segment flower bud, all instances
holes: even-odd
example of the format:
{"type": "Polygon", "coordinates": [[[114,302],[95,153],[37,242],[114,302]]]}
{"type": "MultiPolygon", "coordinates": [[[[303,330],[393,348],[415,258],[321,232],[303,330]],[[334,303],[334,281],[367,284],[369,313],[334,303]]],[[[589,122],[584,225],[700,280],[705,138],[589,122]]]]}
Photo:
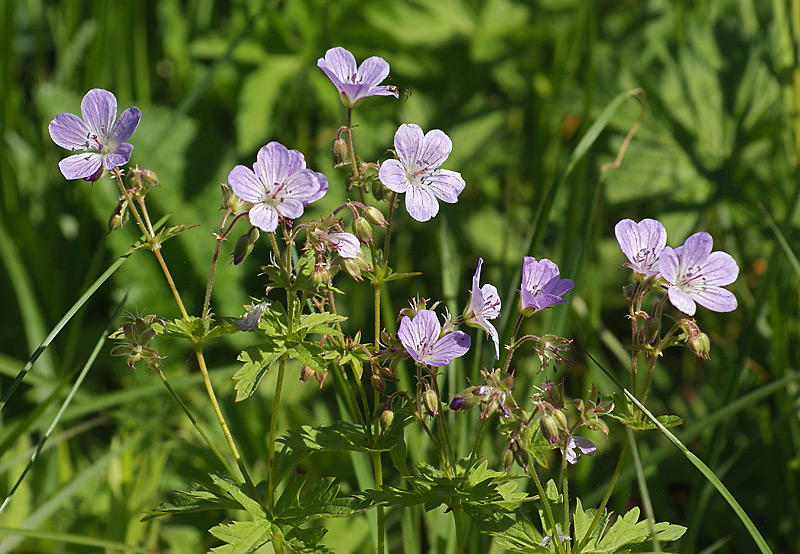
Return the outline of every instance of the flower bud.
{"type": "Polygon", "coordinates": [[[306,365],[302,365],[300,372],[300,378],[301,386],[312,377],[315,373],[313,369],[306,365]]]}
{"type": "Polygon", "coordinates": [[[153,186],[160,186],[160,183],[156,174],[152,170],[141,168],[137,166],[128,170],[128,180],[134,188],[140,189],[135,192],[140,195],[146,194],[153,186]]]}
{"type": "Polygon", "coordinates": [[[388,428],[392,425],[395,415],[391,409],[387,409],[381,413],[380,420],[381,434],[385,433],[388,428]]]}
{"type": "Polygon", "coordinates": [[[661,323],[660,318],[652,317],[648,317],[644,324],[645,330],[645,338],[647,343],[652,344],[656,341],[659,335],[661,328],[661,323]]]}
{"type": "Polygon", "coordinates": [[[373,373],[371,376],[371,380],[373,388],[382,394],[385,392],[385,382],[381,376],[377,373],[373,373]]]}
{"type": "Polygon", "coordinates": [[[376,180],[372,183],[371,188],[372,193],[374,198],[379,202],[385,200],[389,196],[390,192],[381,182],[376,180]]]}
{"type": "Polygon", "coordinates": [[[368,206],[363,212],[364,217],[373,225],[377,225],[384,228],[388,225],[384,217],[382,212],[377,208],[373,206],[368,206]]]}
{"type": "Polygon", "coordinates": [[[340,137],[335,139],[332,144],[331,155],[334,166],[337,166],[346,160],[348,151],[346,142],[340,137]]]}
{"type": "Polygon", "coordinates": [[[329,283],[331,278],[330,272],[322,264],[317,264],[312,274],[312,280],[314,284],[317,289],[324,284],[329,283]]]}
{"type": "Polygon", "coordinates": [[[514,460],[514,454],[513,450],[509,447],[510,448],[505,449],[502,456],[502,460],[504,469],[504,472],[508,472],[509,467],[510,467],[514,460]]]}
{"type": "Polygon", "coordinates": [[[108,222],[108,234],[122,227],[129,218],[129,214],[127,201],[124,197],[119,200],[108,222]]]}
{"type": "Polygon", "coordinates": [[[515,448],[513,454],[515,460],[519,466],[527,470],[529,460],[529,456],[527,451],[522,448],[515,448]]]}
{"type": "Polygon", "coordinates": [[[690,348],[699,358],[710,359],[710,341],[708,335],[701,331],[699,334],[690,338],[688,342],[690,348]]]}
{"type": "Polygon", "coordinates": [[[344,268],[347,272],[354,280],[359,281],[363,281],[361,274],[361,270],[357,259],[345,258],[342,261],[344,268]]]}
{"type": "Polygon", "coordinates": [[[558,422],[551,413],[541,418],[540,423],[541,428],[545,436],[551,444],[558,442],[559,432],[559,427],[558,422]]]}
{"type": "Polygon", "coordinates": [[[435,391],[429,388],[422,393],[423,403],[428,413],[432,417],[436,417],[439,413],[440,403],[439,398],[435,391]]]}
{"type": "Polygon", "coordinates": [[[236,241],[232,255],[232,261],[234,265],[238,265],[243,262],[246,258],[252,252],[255,242],[259,237],[259,232],[254,226],[250,232],[242,235],[236,241]]]}
{"type": "Polygon", "coordinates": [[[368,243],[372,237],[372,227],[368,221],[363,217],[359,217],[354,220],[353,225],[353,231],[355,235],[360,241],[364,243],[368,243]]]}

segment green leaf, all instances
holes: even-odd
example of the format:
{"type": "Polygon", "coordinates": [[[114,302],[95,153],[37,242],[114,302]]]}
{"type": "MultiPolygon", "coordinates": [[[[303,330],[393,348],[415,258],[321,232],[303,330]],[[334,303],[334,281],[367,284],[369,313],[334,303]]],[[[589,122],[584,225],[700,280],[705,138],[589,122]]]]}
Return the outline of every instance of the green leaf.
{"type": "Polygon", "coordinates": [[[193,343],[203,341],[209,326],[210,321],[190,315],[188,319],[176,319],[172,321],[167,321],[163,327],[159,325],[154,325],[160,336],[183,339],[193,343]]]}
{"type": "MultiPolygon", "coordinates": [[[[648,524],[646,520],[639,521],[640,511],[638,507],[634,507],[624,515],[618,517],[614,523],[607,531],[599,542],[591,551],[601,553],[614,553],[624,549],[633,552],[649,552],[651,538],[648,524]],[[644,550],[639,549],[631,550],[638,545],[646,545],[644,550]]],[[[686,528],[678,525],[673,525],[666,522],[655,523],[656,537],[663,542],[675,541],[686,532],[686,528]]]]}
{"type": "Polygon", "coordinates": [[[323,536],[327,533],[326,529],[319,527],[306,529],[297,527],[289,527],[286,532],[284,545],[297,554],[328,554],[333,552],[333,551],[319,544],[323,536]]]}
{"type": "Polygon", "coordinates": [[[366,452],[380,452],[389,451],[397,445],[402,436],[404,418],[398,413],[392,426],[382,435],[370,438],[361,426],[350,422],[338,421],[331,425],[313,428],[309,426],[303,426],[298,430],[290,430],[278,440],[291,449],[302,451],[315,451],[342,450],[366,452]]]}
{"type": "Polygon", "coordinates": [[[235,521],[229,524],[220,524],[208,530],[212,535],[227,544],[222,546],[210,549],[213,554],[250,554],[271,540],[271,523],[263,518],[258,520],[245,522],[235,521]]]}
{"type": "Polygon", "coordinates": [[[246,492],[242,489],[240,485],[228,477],[216,474],[211,474],[212,480],[228,497],[237,502],[239,506],[255,518],[261,518],[265,517],[265,512],[262,506],[246,492]]]}
{"type": "MultiPolygon", "coordinates": [[[[658,428],[656,424],[648,420],[638,420],[626,414],[613,414],[608,414],[633,430],[649,430],[658,428]]],[[[672,415],[663,415],[657,417],[658,422],[662,424],[665,428],[675,427],[683,424],[683,419],[678,416],[672,415]]]]}
{"type": "Polygon", "coordinates": [[[245,364],[232,376],[235,382],[236,398],[237,402],[248,398],[254,393],[270,366],[282,356],[287,350],[282,340],[272,340],[260,345],[249,347],[242,351],[237,359],[245,364]]]}
{"type": "Polygon", "coordinates": [[[321,355],[324,351],[321,347],[313,343],[307,342],[299,342],[287,347],[285,351],[290,359],[296,360],[318,372],[327,373],[327,365],[321,355]]]}
{"type": "Polygon", "coordinates": [[[328,335],[331,336],[342,336],[340,332],[329,324],[345,321],[346,317],[333,314],[326,312],[302,315],[299,324],[299,329],[305,329],[307,333],[328,335]]]}
{"type": "Polygon", "coordinates": [[[197,227],[199,225],[175,225],[177,226],[166,227],[162,228],[157,232],[153,241],[154,244],[158,245],[162,244],[167,240],[174,237],[187,230],[193,227],[197,227]]]}
{"type": "Polygon", "coordinates": [[[235,501],[230,498],[225,497],[195,485],[193,489],[189,491],[177,491],[173,492],[173,501],[162,503],[155,509],[147,512],[140,521],[146,521],[161,516],[172,514],[185,513],[189,513],[214,509],[239,509],[240,505],[235,501]]]}

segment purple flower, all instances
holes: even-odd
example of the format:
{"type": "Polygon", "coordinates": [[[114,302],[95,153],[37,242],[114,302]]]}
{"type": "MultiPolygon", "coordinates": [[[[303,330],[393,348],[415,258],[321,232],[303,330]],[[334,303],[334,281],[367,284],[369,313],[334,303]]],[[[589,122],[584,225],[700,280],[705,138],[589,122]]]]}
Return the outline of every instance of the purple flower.
{"type": "Polygon", "coordinates": [[[117,100],[111,92],[101,89],[92,89],[83,98],[81,104],[82,119],[71,113],[58,114],[49,124],[49,131],[52,139],[57,145],[75,152],[80,152],[62,160],[59,164],[60,170],[66,179],[84,179],[91,181],[98,179],[104,169],[109,170],[128,163],[134,146],[126,142],[137,128],[141,115],[140,109],[130,106],[117,120],[117,100]]]}
{"type": "Polygon", "coordinates": [[[670,302],[679,310],[693,317],[696,311],[696,302],[712,311],[721,312],[729,312],[737,308],[737,298],[729,291],[720,287],[733,283],[738,276],[739,268],[735,261],[729,254],[720,251],[712,252],[713,240],[708,233],[700,232],[688,237],[683,246],[673,249],[666,246],[660,255],[660,271],[662,276],[668,283],[668,294],[670,302]]]}
{"type": "Polygon", "coordinates": [[[457,330],[440,337],[442,327],[435,313],[430,310],[419,310],[412,319],[405,315],[400,324],[397,337],[413,359],[419,363],[439,367],[449,364],[454,358],[462,356],[469,350],[471,339],[467,334],[457,330]]]}
{"type": "Polygon", "coordinates": [[[360,251],[360,243],[356,236],[350,233],[344,232],[334,232],[324,235],[324,240],[333,246],[333,249],[343,258],[356,259],[360,251]]]}
{"type": "Polygon", "coordinates": [[[449,156],[452,149],[451,139],[439,129],[432,130],[423,136],[422,128],[414,124],[402,124],[394,136],[394,146],[399,160],[389,159],[380,166],[379,179],[389,189],[398,193],[406,193],[405,205],[408,212],[415,220],[422,222],[429,220],[438,213],[439,208],[437,198],[449,203],[455,203],[458,196],[465,187],[465,183],[460,173],[438,168],[449,156]]]}
{"type": "Polygon", "coordinates": [[[307,169],[303,155],[298,150],[290,150],[278,142],[270,142],[259,150],[253,170],[239,164],[229,172],[228,181],[235,194],[244,201],[255,204],[248,210],[251,224],[267,232],[272,232],[277,228],[279,216],[289,219],[296,219],[302,215],[307,204],[322,198],[328,189],[327,179],[323,174],[307,169]]]}
{"type": "Polygon", "coordinates": [[[498,333],[495,328],[488,320],[495,319],[500,316],[501,301],[496,288],[489,283],[480,288],[480,274],[483,261],[480,257],[472,282],[472,288],[468,307],[464,310],[463,315],[464,323],[482,328],[494,342],[496,349],[496,358],[499,359],[499,342],[498,333]]]}
{"type": "Polygon", "coordinates": [[[615,227],[615,235],[620,246],[630,263],[625,265],[633,269],[636,273],[649,277],[659,275],[658,264],[659,256],[666,244],[667,236],[666,230],[661,222],[651,219],[644,219],[638,223],[630,219],[623,219],[615,227]]]}
{"type": "Polygon", "coordinates": [[[399,96],[397,90],[392,87],[379,85],[389,74],[389,64],[382,58],[375,56],[368,58],[358,68],[354,56],[347,50],[341,47],[336,47],[328,50],[324,58],[320,58],[317,63],[318,67],[329,77],[339,91],[342,101],[347,108],[355,108],[365,97],[376,96],[399,96]]]}
{"type": "Polygon", "coordinates": [[[568,463],[575,464],[582,454],[590,456],[594,456],[596,453],[596,446],[589,440],[579,436],[571,436],[568,441],[564,451],[564,456],[568,463]]]}
{"type": "Polygon", "coordinates": [[[523,261],[522,278],[520,297],[520,312],[526,316],[555,304],[564,304],[568,302],[561,297],[574,287],[574,282],[568,279],[559,279],[559,270],[557,265],[548,259],[543,259],[537,263],[535,258],[526,256],[523,261]]]}

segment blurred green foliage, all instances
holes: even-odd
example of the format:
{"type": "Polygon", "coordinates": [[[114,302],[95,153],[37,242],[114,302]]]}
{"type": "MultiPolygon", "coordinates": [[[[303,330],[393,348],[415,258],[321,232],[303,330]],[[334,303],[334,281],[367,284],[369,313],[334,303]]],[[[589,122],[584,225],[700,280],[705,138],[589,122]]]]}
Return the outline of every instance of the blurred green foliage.
{"type": "MultiPolygon", "coordinates": [[[[345,115],[335,89],[315,64],[329,47],[341,45],[361,59],[376,54],[390,62],[392,83],[408,90],[407,98],[367,100],[354,114],[356,149],[366,160],[384,160],[398,124],[408,121],[449,133],[455,149],[444,167],[462,172],[468,186],[455,206],[444,205],[436,221],[418,225],[399,209],[392,264],[397,271],[422,271],[424,276],[391,284],[387,320],[414,295],[443,299],[455,314],[463,307],[477,258],[484,257],[484,281],[498,284],[511,324],[522,256],[550,257],[576,285],[568,305],[527,323],[529,333],[557,332],[575,339],[574,365],[561,371],[573,396],[581,396],[591,383],[612,387],[582,351],[587,350],[622,376],[628,329],[622,287],[629,279],[611,229],[618,219],[652,217],[665,222],[672,247],[696,230],[705,230],[740,263],[740,278],[732,287],[741,304],[734,314],[698,313],[699,324],[713,339],[712,361],[702,363],[689,352],[669,351],[656,375],[650,400],[653,411],[681,415],[688,423],[676,431],[720,476],[751,516],[776,553],[800,550],[800,435],[797,375],[800,347],[797,254],[800,134],[800,1],[442,0],[438,2],[363,0],[214,0],[0,1],[0,299],[0,389],[5,389],[29,355],[88,285],[137,238],[133,226],[105,237],[117,193],[110,182],[65,182],[56,164],[66,154],[49,139],[47,124],[58,112],[77,112],[82,94],[95,86],[115,92],[121,109],[136,104],[143,113],[131,162],[156,171],[163,186],[149,194],[151,215],[198,226],[166,244],[164,252],[190,311],[199,312],[220,213],[220,186],[235,163],[253,164],[258,147],[273,139],[305,153],[309,166],[328,175],[332,190],[307,216],[314,217],[344,200],[343,174],[330,167],[329,146],[345,115]],[[646,93],[646,114],[619,167],[607,169],[642,112],[641,96],[631,96],[568,178],[559,179],[583,133],[615,96],[639,87],[646,93]],[[788,385],[758,398],[746,395],[786,376],[788,385]],[[786,243],[782,248],[765,214],[774,219],[786,243]]],[[[141,515],[190,481],[202,482],[216,463],[152,377],[102,355],[50,442],[0,518],[0,526],[88,536],[179,554],[215,546],[206,530],[220,521],[213,513],[140,522],[141,515]]],[[[0,493],[7,494],[84,360],[126,291],[129,310],[176,317],[173,301],[154,260],[140,252],[93,298],[39,361],[0,416],[0,493]]],[[[682,457],[654,433],[641,441],[657,518],[689,526],[679,551],[753,552],[752,543],[729,509],[682,457]]],[[[232,385],[235,353],[248,342],[237,336],[208,353],[246,461],[265,460],[270,389],[234,407],[232,385]]],[[[264,242],[243,266],[220,263],[212,305],[215,314],[235,316],[266,284],[257,269],[269,256],[264,242]]],[[[393,552],[447,552],[451,522],[437,512],[424,516],[424,537],[399,539],[401,526],[420,525],[422,514],[388,513],[393,552]]],[[[282,428],[336,419],[329,390],[286,386],[282,428]]],[[[167,373],[213,434],[217,433],[194,367],[184,350],[164,340],[167,373]]],[[[580,462],[571,488],[589,505],[609,476],[622,438],[613,432],[595,459],[580,462]]],[[[366,517],[331,522],[326,542],[340,553],[369,551],[371,541],[366,517]]],[[[370,291],[341,279],[350,329],[369,328],[370,291]]],[[[28,539],[0,530],[0,552],[77,552],[44,535],[28,539]]],[[[307,470],[338,477],[344,488],[356,488],[357,458],[327,455],[307,470]]],[[[544,379],[532,354],[515,360],[519,396],[544,379]]],[[[620,512],[639,500],[629,474],[611,507],[620,512]]],[[[503,447],[489,436],[482,454],[496,462],[503,447]]],[[[475,535],[472,552],[489,552],[489,540],[475,535]]],[[[464,387],[463,373],[455,373],[449,391],[464,387]]],[[[480,365],[492,363],[486,347],[480,365]]]]}

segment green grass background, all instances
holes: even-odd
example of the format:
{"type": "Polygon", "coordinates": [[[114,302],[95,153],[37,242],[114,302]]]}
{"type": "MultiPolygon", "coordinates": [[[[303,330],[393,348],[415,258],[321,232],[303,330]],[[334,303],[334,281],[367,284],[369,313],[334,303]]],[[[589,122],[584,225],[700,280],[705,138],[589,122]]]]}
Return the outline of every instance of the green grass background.
{"type": "MultiPolygon", "coordinates": [[[[654,217],[665,223],[673,247],[694,231],[706,230],[740,265],[740,277],[732,287],[741,305],[732,315],[699,310],[697,320],[713,341],[712,360],[700,361],[689,350],[669,350],[655,375],[650,408],[686,419],[676,434],[725,481],[776,552],[800,552],[800,443],[798,373],[798,203],[800,199],[800,0],[615,1],[559,0],[323,1],[106,0],[0,1],[0,389],[4,392],[30,355],[79,296],[137,238],[133,225],[105,237],[117,194],[112,182],[65,182],[56,163],[67,154],[49,139],[47,124],[58,112],[78,112],[82,94],[97,86],[115,92],[121,109],[136,104],[143,113],[131,162],[156,171],[163,185],[148,196],[151,215],[198,226],[166,244],[164,252],[191,313],[199,312],[220,212],[219,184],[236,163],[253,164],[258,148],[272,139],[304,152],[311,168],[327,173],[332,189],[308,217],[337,206],[345,197],[342,174],[331,168],[329,144],[345,117],[335,89],[315,64],[329,47],[345,46],[360,60],[376,54],[390,62],[393,83],[410,91],[407,99],[368,99],[354,114],[356,149],[367,160],[385,159],[397,126],[405,121],[446,131],[455,145],[445,167],[461,172],[468,184],[457,205],[444,205],[438,218],[421,225],[399,210],[391,264],[398,271],[422,270],[424,276],[391,284],[387,312],[394,313],[415,295],[444,300],[453,314],[462,310],[477,259],[484,257],[484,280],[496,284],[504,297],[505,335],[510,334],[522,256],[550,257],[576,285],[568,304],[525,323],[528,333],[556,332],[576,340],[571,368],[537,375],[534,355],[516,357],[518,400],[545,378],[565,377],[570,394],[580,397],[593,381],[610,392],[612,386],[582,352],[588,350],[622,377],[629,330],[621,288],[631,278],[612,233],[618,219],[654,217]],[[646,91],[647,113],[619,168],[603,171],[642,112],[637,99],[628,99],[565,180],[561,178],[582,135],[616,96],[637,87],[646,91]]],[[[217,544],[205,531],[227,516],[216,512],[139,522],[144,512],[219,467],[155,378],[109,357],[107,344],[44,450],[0,517],[0,552],[120,552],[124,546],[178,553],[201,552],[217,544]],[[77,545],[80,536],[111,540],[117,547],[77,545]]],[[[135,254],[90,300],[46,351],[0,414],[0,494],[8,494],[124,294],[127,309],[177,318],[177,311],[155,261],[142,252],[135,254]]],[[[652,432],[640,439],[656,517],[690,527],[679,552],[754,552],[754,545],[725,502],[664,438],[652,432]]],[[[210,347],[213,374],[246,459],[263,475],[271,393],[269,375],[256,396],[234,406],[230,377],[245,336],[210,347]]],[[[445,513],[388,512],[391,552],[455,552],[451,521],[445,513]]],[[[238,315],[249,295],[261,296],[266,279],[257,275],[269,252],[263,240],[243,267],[221,263],[212,300],[215,314],[238,315]]],[[[212,433],[218,433],[194,364],[183,346],[161,340],[168,376],[212,433]]],[[[286,385],[280,427],[322,423],[339,417],[329,389],[286,385]]],[[[570,489],[595,506],[615,463],[624,434],[614,426],[609,441],[598,435],[599,455],[577,465],[570,489]]],[[[368,518],[330,522],[326,543],[340,553],[370,551],[368,518]]],[[[343,281],[350,330],[369,328],[370,291],[343,281]]],[[[357,487],[355,456],[317,458],[306,470],[338,476],[345,490],[357,487]]],[[[632,474],[626,472],[611,507],[619,513],[640,502],[632,474]]],[[[481,357],[453,371],[451,392],[492,359],[481,337],[481,357]]],[[[498,467],[502,446],[489,433],[482,454],[498,467]]],[[[458,418],[464,445],[477,424],[472,414],[458,418]]],[[[472,535],[470,552],[490,552],[490,540],[472,535]]]]}

